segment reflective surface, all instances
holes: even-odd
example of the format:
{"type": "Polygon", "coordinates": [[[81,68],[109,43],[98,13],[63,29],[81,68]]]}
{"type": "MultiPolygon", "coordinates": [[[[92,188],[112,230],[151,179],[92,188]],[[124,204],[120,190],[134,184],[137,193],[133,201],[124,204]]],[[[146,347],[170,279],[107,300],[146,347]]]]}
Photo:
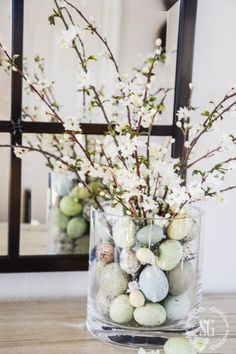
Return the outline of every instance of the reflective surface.
{"type": "MultiPolygon", "coordinates": [[[[166,59],[164,63],[159,63],[157,68],[158,76],[158,83],[156,89],[162,88],[171,89],[166,100],[166,111],[160,124],[165,125],[172,125],[173,115],[173,101],[174,93],[177,43],[179,16],[179,0],[172,6],[167,6],[167,1],[143,0],[120,0],[112,1],[96,0],[77,0],[72,2],[89,18],[93,18],[98,27],[100,32],[106,39],[113,53],[122,75],[127,73],[132,77],[132,71],[133,67],[141,68],[147,55],[155,51],[155,44],[156,38],[161,38],[166,51],[166,59]]],[[[25,0],[25,14],[24,27],[27,29],[24,34],[24,50],[25,64],[30,74],[36,73],[39,64],[33,60],[38,56],[45,59],[43,63],[46,72],[38,74],[42,78],[46,77],[51,81],[55,81],[53,88],[56,100],[60,105],[61,110],[65,115],[78,114],[82,105],[82,95],[78,93],[77,73],[79,69],[76,53],[70,48],[60,48],[61,31],[65,29],[61,20],[56,18],[56,26],[49,26],[48,17],[52,12],[55,1],[25,0]]],[[[114,94],[115,84],[115,71],[112,63],[103,57],[107,51],[103,44],[97,39],[96,35],[91,35],[88,31],[84,31],[83,35],[85,43],[86,56],[95,55],[98,61],[89,63],[97,85],[104,85],[105,94],[110,95],[114,94]]],[[[24,94],[24,106],[29,106],[33,115],[34,107],[40,104],[32,95],[24,94]]],[[[104,119],[96,109],[96,114],[89,115],[85,120],[104,123],[104,119]]],[[[85,24],[76,13],[70,10],[76,23],[84,28],[85,24]]],[[[42,107],[38,110],[37,119],[45,120],[45,115],[42,107]]],[[[71,23],[65,13],[66,22],[71,23]]]]}
{"type": "MultiPolygon", "coordinates": [[[[10,75],[5,72],[6,64],[2,63],[3,67],[0,71],[0,120],[10,120],[10,75]]],[[[11,24],[10,11],[10,1],[1,1],[0,4],[0,41],[4,44],[7,49],[11,48],[11,44],[10,37],[11,33],[10,28],[11,24]]],[[[0,49],[0,65],[1,63],[1,59],[3,58],[3,54],[0,49]]]]}
{"type": "MultiPolygon", "coordinates": [[[[0,149],[0,166],[4,166],[1,168],[0,189],[0,197],[1,195],[0,204],[0,255],[7,255],[8,251],[7,249],[8,247],[8,212],[9,202],[8,198],[9,192],[9,178],[10,156],[10,148],[0,149]]],[[[9,144],[10,138],[8,134],[0,134],[0,144],[9,144]]]]}

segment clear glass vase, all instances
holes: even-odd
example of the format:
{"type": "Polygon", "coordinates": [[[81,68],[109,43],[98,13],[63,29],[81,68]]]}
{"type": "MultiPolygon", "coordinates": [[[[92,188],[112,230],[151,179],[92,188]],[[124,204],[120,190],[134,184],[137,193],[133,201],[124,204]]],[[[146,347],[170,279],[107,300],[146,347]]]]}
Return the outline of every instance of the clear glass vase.
{"type": "Polygon", "coordinates": [[[89,248],[89,229],[90,207],[90,202],[88,193],[83,188],[78,186],[78,182],[71,173],[60,173],[51,171],[49,177],[48,211],[47,216],[47,254],[88,254],[89,248]]]}
{"type": "Polygon", "coordinates": [[[200,243],[201,235],[202,213],[197,209],[192,209],[190,215],[182,215],[172,219],[159,218],[149,219],[135,219],[128,216],[113,215],[92,209],[91,214],[89,280],[87,317],[87,328],[95,336],[102,340],[125,346],[149,348],[161,348],[170,337],[186,333],[193,335],[199,332],[199,319],[197,313],[201,300],[201,270],[202,264],[200,243]]]}

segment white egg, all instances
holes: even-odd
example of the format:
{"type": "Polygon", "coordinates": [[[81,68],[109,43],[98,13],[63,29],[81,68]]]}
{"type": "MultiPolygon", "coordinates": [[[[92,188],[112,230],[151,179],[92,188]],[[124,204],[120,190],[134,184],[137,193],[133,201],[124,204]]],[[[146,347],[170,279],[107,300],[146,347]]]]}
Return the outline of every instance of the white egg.
{"type": "Polygon", "coordinates": [[[169,283],[169,293],[174,296],[179,295],[187,291],[192,283],[194,287],[195,282],[194,269],[192,263],[189,261],[185,261],[180,263],[177,267],[170,271],[166,273],[169,283]]]}
{"type": "Polygon", "coordinates": [[[193,345],[187,338],[178,336],[170,339],[165,343],[164,348],[164,353],[167,354],[197,354],[197,350],[193,345]]]}
{"type": "Polygon", "coordinates": [[[132,291],[131,292],[129,296],[129,300],[131,305],[136,308],[142,307],[145,303],[145,298],[141,291],[137,289],[132,291]]]}
{"type": "Polygon", "coordinates": [[[134,309],[130,303],[128,295],[123,294],[117,297],[113,300],[111,304],[109,313],[112,320],[113,321],[120,324],[124,324],[129,322],[131,321],[133,317],[133,313],[134,309]]]}
{"type": "Polygon", "coordinates": [[[176,296],[168,296],[164,301],[164,305],[167,315],[167,319],[171,321],[175,321],[182,320],[187,317],[191,307],[191,304],[190,299],[187,293],[186,293],[176,296]]]}
{"type": "Polygon", "coordinates": [[[101,289],[99,289],[98,293],[97,293],[95,301],[97,311],[103,315],[108,315],[109,313],[110,307],[112,302],[114,298],[114,297],[111,296],[107,294],[101,289]]]}
{"type": "Polygon", "coordinates": [[[109,263],[103,268],[102,268],[100,276],[100,286],[104,293],[114,297],[119,295],[123,293],[127,290],[128,284],[128,277],[126,273],[122,270],[118,263],[109,263]]]}
{"type": "Polygon", "coordinates": [[[152,304],[148,303],[142,307],[138,308],[135,309],[133,314],[134,316],[135,321],[139,324],[145,326],[158,326],[164,323],[166,319],[166,312],[163,306],[159,304],[152,304]]]}
{"type": "Polygon", "coordinates": [[[133,275],[135,275],[139,269],[140,269],[141,265],[139,261],[136,256],[136,253],[133,251],[129,249],[122,249],[121,253],[120,254],[120,265],[123,270],[127,273],[133,275]]]}
{"type": "Polygon", "coordinates": [[[162,228],[156,225],[152,224],[153,225],[149,225],[145,226],[138,231],[137,235],[137,239],[141,244],[148,245],[155,244],[159,242],[163,239],[164,235],[163,230],[162,228]]]}
{"type": "Polygon", "coordinates": [[[164,272],[157,267],[155,266],[146,266],[142,271],[140,274],[139,279],[139,285],[140,289],[148,300],[154,303],[162,300],[167,296],[169,288],[168,282],[164,272]]]}
{"type": "Polygon", "coordinates": [[[112,229],[113,231],[113,239],[115,243],[118,247],[125,248],[130,248],[135,244],[136,238],[136,227],[134,223],[131,218],[127,216],[128,217],[122,217],[118,218],[114,224],[112,229]]]}
{"type": "Polygon", "coordinates": [[[183,215],[179,215],[181,216],[177,216],[174,220],[173,219],[167,229],[167,234],[170,239],[177,240],[181,240],[188,236],[190,234],[193,227],[193,219],[190,217],[183,215]]]}
{"type": "Polygon", "coordinates": [[[136,255],[137,258],[141,264],[149,264],[154,265],[155,263],[155,256],[152,251],[148,248],[147,248],[142,247],[137,250],[136,255]]]}
{"type": "Polygon", "coordinates": [[[159,267],[164,271],[168,271],[176,267],[181,260],[183,256],[183,247],[179,241],[173,240],[164,240],[160,245],[158,249],[158,254],[156,258],[156,262],[159,267]]]}

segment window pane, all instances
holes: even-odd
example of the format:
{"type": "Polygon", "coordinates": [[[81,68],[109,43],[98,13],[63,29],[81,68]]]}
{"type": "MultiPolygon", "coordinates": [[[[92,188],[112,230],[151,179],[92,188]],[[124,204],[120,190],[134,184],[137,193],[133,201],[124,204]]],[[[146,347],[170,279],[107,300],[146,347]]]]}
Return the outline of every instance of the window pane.
{"type": "MultiPolygon", "coordinates": [[[[10,153],[10,148],[0,148],[0,169],[1,173],[0,182],[0,194],[1,198],[0,203],[0,255],[7,255],[8,241],[8,218],[9,196],[9,187],[10,153]]],[[[10,139],[8,134],[0,133],[0,144],[9,144],[10,139]]]]}
{"type": "MultiPolygon", "coordinates": [[[[0,67],[0,120],[10,120],[10,75],[7,73],[5,71],[6,66],[2,60],[4,56],[0,50],[0,60],[3,66],[0,67]]],[[[5,45],[6,48],[10,51],[11,46],[10,33],[11,20],[10,15],[10,1],[6,0],[1,0],[0,3],[0,39],[1,43],[5,45]]]]}

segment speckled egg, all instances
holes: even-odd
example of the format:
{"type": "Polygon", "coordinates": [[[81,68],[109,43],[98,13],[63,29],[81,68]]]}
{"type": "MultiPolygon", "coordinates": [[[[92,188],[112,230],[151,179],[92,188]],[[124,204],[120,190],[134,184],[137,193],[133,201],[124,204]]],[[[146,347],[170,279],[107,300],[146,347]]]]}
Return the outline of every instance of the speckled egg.
{"type": "Polygon", "coordinates": [[[191,303],[189,297],[187,293],[183,293],[183,294],[176,296],[168,296],[164,301],[164,305],[167,315],[167,319],[171,321],[176,321],[184,319],[188,314],[190,310],[191,307],[191,303]]]}
{"type": "Polygon", "coordinates": [[[138,231],[137,235],[137,239],[140,243],[144,245],[148,245],[155,244],[161,241],[164,237],[163,229],[162,228],[158,226],[153,224],[154,225],[149,225],[145,226],[138,231]]]}
{"type": "Polygon", "coordinates": [[[127,290],[128,284],[128,277],[126,273],[122,270],[118,263],[113,262],[106,265],[101,271],[100,280],[100,284],[101,288],[105,293],[115,297],[123,293],[127,290]]]}
{"type": "Polygon", "coordinates": [[[56,194],[62,197],[68,194],[73,187],[74,183],[73,178],[72,178],[66,174],[53,174],[53,185],[55,186],[56,194]]]}
{"type": "Polygon", "coordinates": [[[181,240],[183,239],[190,234],[193,226],[193,219],[190,217],[185,216],[183,215],[178,216],[173,220],[171,222],[167,229],[167,234],[170,239],[177,240],[181,240]]]}
{"type": "Polygon", "coordinates": [[[76,216],[80,214],[82,210],[82,205],[76,201],[73,197],[69,196],[65,196],[61,199],[60,204],[60,208],[62,212],[66,215],[71,217],[76,216]]]}
{"type": "Polygon", "coordinates": [[[167,354],[197,354],[197,350],[187,338],[178,336],[180,337],[175,337],[170,339],[165,343],[164,348],[164,353],[167,354]]]}
{"type": "Polygon", "coordinates": [[[122,294],[124,295],[120,295],[113,300],[111,304],[109,313],[112,320],[113,321],[120,324],[124,324],[129,322],[131,321],[133,317],[133,313],[134,309],[132,305],[130,304],[129,297],[128,295],[122,294]]]}
{"type": "Polygon", "coordinates": [[[97,246],[96,255],[97,260],[101,261],[105,263],[111,263],[114,259],[114,247],[112,244],[108,243],[102,243],[97,246]]]}
{"type": "Polygon", "coordinates": [[[194,283],[194,269],[192,264],[188,261],[184,261],[184,262],[179,263],[179,265],[171,271],[167,272],[167,276],[169,283],[169,293],[174,296],[179,295],[185,292],[190,287],[191,283],[194,283]]]}
{"type": "Polygon", "coordinates": [[[66,215],[58,208],[56,208],[54,214],[54,221],[55,223],[61,231],[65,231],[67,228],[68,223],[70,219],[70,218],[66,215]]]}
{"type": "Polygon", "coordinates": [[[133,275],[135,275],[139,269],[140,269],[141,265],[139,261],[136,256],[135,252],[129,249],[122,249],[121,253],[120,254],[120,265],[123,270],[127,273],[133,275]]]}
{"type": "Polygon", "coordinates": [[[196,249],[196,245],[195,247],[194,243],[190,242],[187,242],[183,244],[183,259],[186,260],[190,260],[195,258],[197,254],[196,249]]]}
{"type": "Polygon", "coordinates": [[[89,235],[86,235],[76,240],[75,243],[74,253],[77,254],[88,254],[89,252],[89,239],[90,241],[89,235]]]}
{"type": "Polygon", "coordinates": [[[164,271],[168,271],[176,267],[178,263],[179,263],[183,256],[183,247],[179,241],[173,240],[166,240],[161,243],[159,248],[158,249],[158,254],[156,258],[156,262],[159,267],[164,271]]]}
{"type": "Polygon", "coordinates": [[[101,289],[100,288],[96,296],[95,303],[97,309],[100,314],[105,315],[109,315],[110,307],[112,302],[114,298],[108,294],[104,293],[105,292],[101,289]]]}
{"type": "Polygon", "coordinates": [[[139,285],[140,289],[148,300],[154,303],[158,302],[162,300],[167,296],[169,288],[168,282],[164,272],[157,267],[155,266],[146,266],[142,271],[140,274],[139,279],[139,285]]]}
{"type": "Polygon", "coordinates": [[[129,296],[129,300],[131,305],[136,308],[138,308],[144,306],[145,302],[145,298],[141,291],[137,289],[133,290],[132,290],[129,296]]]}
{"type": "Polygon", "coordinates": [[[136,227],[134,223],[131,218],[127,216],[128,217],[121,217],[117,219],[113,226],[113,239],[115,243],[118,247],[125,248],[130,248],[135,244],[136,238],[136,234],[135,236],[136,231],[136,227]]]}
{"type": "Polygon", "coordinates": [[[136,256],[140,263],[144,265],[147,264],[155,265],[155,256],[152,251],[148,248],[146,248],[142,247],[138,249],[136,253],[136,256]]]}
{"type": "Polygon", "coordinates": [[[137,323],[144,326],[158,326],[164,323],[166,319],[166,312],[163,306],[159,304],[151,304],[149,303],[143,306],[144,307],[136,308],[134,311],[134,318],[137,323]]]}
{"type": "Polygon", "coordinates": [[[70,197],[71,196],[76,199],[85,200],[89,198],[90,196],[90,194],[87,188],[85,187],[75,186],[77,187],[74,187],[70,193],[70,197]]]}
{"type": "Polygon", "coordinates": [[[75,217],[70,220],[67,226],[67,233],[70,238],[73,239],[79,238],[83,236],[87,228],[87,224],[85,220],[81,217],[75,217]]]}

